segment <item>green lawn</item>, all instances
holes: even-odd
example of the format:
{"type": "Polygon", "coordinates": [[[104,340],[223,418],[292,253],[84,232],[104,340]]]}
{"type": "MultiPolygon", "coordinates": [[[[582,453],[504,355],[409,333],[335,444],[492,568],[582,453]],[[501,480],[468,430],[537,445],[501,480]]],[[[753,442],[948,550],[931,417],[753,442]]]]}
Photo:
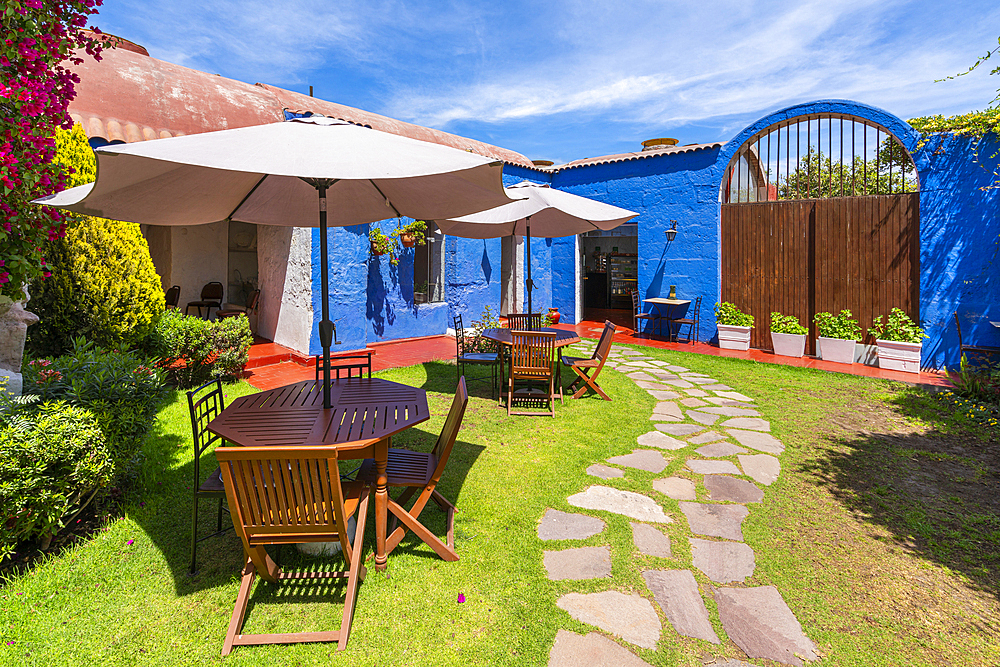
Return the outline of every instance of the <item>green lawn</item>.
{"type": "MultiPolygon", "coordinates": [[[[785,446],[782,474],[744,524],[745,539],[757,554],[757,570],[747,585],[776,585],[824,656],[823,665],[897,665],[998,664],[1000,510],[994,497],[1000,467],[989,443],[998,437],[944,402],[896,383],[644,348],[652,356],[704,372],[753,397],[785,446]]],[[[510,418],[489,399],[487,384],[472,385],[473,398],[440,490],[457,504],[456,547],[462,560],[447,564],[410,536],[390,557],[390,579],[372,571],[360,588],[350,644],[344,655],[323,644],[237,648],[224,662],[231,665],[304,665],[330,663],[377,665],[545,664],[557,630],[594,631],[557,608],[554,600],[566,592],[635,591],[650,599],[641,570],[691,568],[687,525],[674,500],[655,497],[677,521],[666,527],[673,544],[673,560],[638,556],[626,518],[592,511],[608,523],[606,532],[571,546],[611,545],[613,578],[579,582],[549,582],[543,573],[542,551],[572,544],[539,542],[534,529],[547,507],[573,512],[565,498],[598,481],[583,472],[589,464],[635,449],[635,438],[648,430],[653,398],[610,369],[600,377],[613,403],[591,397],[557,407],[557,418],[510,418]]],[[[242,549],[233,533],[201,543],[199,575],[186,575],[192,461],[186,399],[178,392],[161,413],[156,436],[145,448],[146,461],[121,517],[109,519],[103,531],[0,586],[0,663],[7,665],[171,665],[223,663],[219,654],[237,591],[242,549]]],[[[339,625],[341,588],[266,584],[255,587],[245,631],[268,632],[333,629],[339,625]]],[[[394,445],[428,449],[441,426],[455,386],[455,366],[435,363],[379,373],[382,377],[427,388],[433,418],[397,438],[394,445]]],[[[702,665],[707,656],[743,657],[719,624],[708,579],[697,571],[721,646],[677,636],[666,620],[658,651],[627,647],[653,665],[702,665]]],[[[686,449],[659,475],[630,469],[624,478],[601,483],[649,494],[651,480],[683,472],[686,449]]],[[[313,568],[317,562],[286,547],[275,552],[284,567],[313,568]]],[[[422,518],[431,529],[443,535],[444,519],[432,504],[422,518]]],[[[242,382],[228,387],[229,398],[255,390],[242,382]]],[[[206,531],[215,517],[204,511],[206,531]]],[[[368,552],[374,543],[369,521],[368,552]]]]}

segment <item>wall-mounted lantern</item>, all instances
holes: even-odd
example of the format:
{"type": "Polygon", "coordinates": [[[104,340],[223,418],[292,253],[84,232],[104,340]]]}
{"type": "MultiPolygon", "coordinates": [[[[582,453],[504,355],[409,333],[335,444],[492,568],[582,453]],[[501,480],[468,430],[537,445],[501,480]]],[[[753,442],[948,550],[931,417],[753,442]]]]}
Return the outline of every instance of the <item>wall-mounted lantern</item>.
{"type": "Polygon", "coordinates": [[[666,237],[668,243],[672,242],[678,233],[677,228],[677,220],[671,220],[671,227],[665,231],[666,237]]]}

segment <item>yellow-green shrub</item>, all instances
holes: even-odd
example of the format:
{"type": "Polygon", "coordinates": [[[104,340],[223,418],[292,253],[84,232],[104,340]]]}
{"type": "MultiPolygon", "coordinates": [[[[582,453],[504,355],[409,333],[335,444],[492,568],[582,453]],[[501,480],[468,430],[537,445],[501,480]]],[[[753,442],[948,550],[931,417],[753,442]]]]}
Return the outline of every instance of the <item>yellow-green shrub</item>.
{"type": "MultiPolygon", "coordinates": [[[[35,355],[54,355],[63,353],[71,347],[73,337],[82,335],[105,348],[131,347],[143,340],[154,328],[164,308],[164,292],[138,224],[76,215],[69,224],[65,238],[49,241],[45,256],[51,275],[32,284],[30,309],[39,316],[40,322],[29,329],[28,347],[35,355]]],[[[77,124],[72,130],[56,132],[57,162],[75,171],[70,178],[70,185],[74,186],[93,181],[96,170],[95,158],[82,129],[77,124]]]]}

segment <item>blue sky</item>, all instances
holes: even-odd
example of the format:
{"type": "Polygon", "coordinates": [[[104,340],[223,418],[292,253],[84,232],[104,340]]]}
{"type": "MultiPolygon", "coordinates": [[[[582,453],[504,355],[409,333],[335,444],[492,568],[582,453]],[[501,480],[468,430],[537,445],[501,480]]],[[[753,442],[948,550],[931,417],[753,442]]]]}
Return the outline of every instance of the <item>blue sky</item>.
{"type": "Polygon", "coordinates": [[[774,109],[809,100],[836,98],[856,100],[880,107],[904,118],[934,113],[953,114],[984,108],[996,95],[1000,79],[984,70],[947,82],[933,81],[964,70],[997,43],[1000,32],[1000,4],[995,0],[903,1],[879,0],[646,2],[642,0],[539,2],[423,2],[331,0],[106,0],[95,22],[101,29],[144,45],[153,57],[250,83],[263,82],[305,93],[312,84],[318,97],[481,140],[521,152],[532,159],[570,160],[639,149],[643,139],[668,136],[686,143],[728,140],[746,125],[774,109]]]}

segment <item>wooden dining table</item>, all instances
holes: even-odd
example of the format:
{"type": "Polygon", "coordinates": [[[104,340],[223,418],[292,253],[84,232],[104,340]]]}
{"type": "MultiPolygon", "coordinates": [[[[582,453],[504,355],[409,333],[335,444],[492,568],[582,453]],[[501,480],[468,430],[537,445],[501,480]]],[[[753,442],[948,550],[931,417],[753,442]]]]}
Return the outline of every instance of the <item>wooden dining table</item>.
{"type": "Polygon", "coordinates": [[[387,567],[386,550],[387,519],[389,511],[386,468],[392,436],[430,418],[426,392],[422,389],[377,378],[346,378],[331,382],[331,408],[324,410],[322,383],[309,380],[237,398],[208,424],[208,430],[241,446],[276,446],[337,445],[339,459],[374,459],[377,473],[375,496],[376,548],[375,567],[380,571],[387,567]]]}
{"type": "MultiPolygon", "coordinates": [[[[555,333],[556,337],[554,345],[559,355],[560,361],[562,356],[561,348],[581,341],[580,337],[575,331],[546,327],[544,328],[535,329],[532,331],[555,333]]],[[[512,330],[508,328],[487,328],[482,331],[480,335],[501,345],[509,347],[513,345],[511,332],[512,330]]],[[[557,362],[556,371],[556,379],[557,383],[561,383],[561,363],[557,362]]],[[[501,363],[501,386],[503,381],[503,366],[501,363]]]]}

